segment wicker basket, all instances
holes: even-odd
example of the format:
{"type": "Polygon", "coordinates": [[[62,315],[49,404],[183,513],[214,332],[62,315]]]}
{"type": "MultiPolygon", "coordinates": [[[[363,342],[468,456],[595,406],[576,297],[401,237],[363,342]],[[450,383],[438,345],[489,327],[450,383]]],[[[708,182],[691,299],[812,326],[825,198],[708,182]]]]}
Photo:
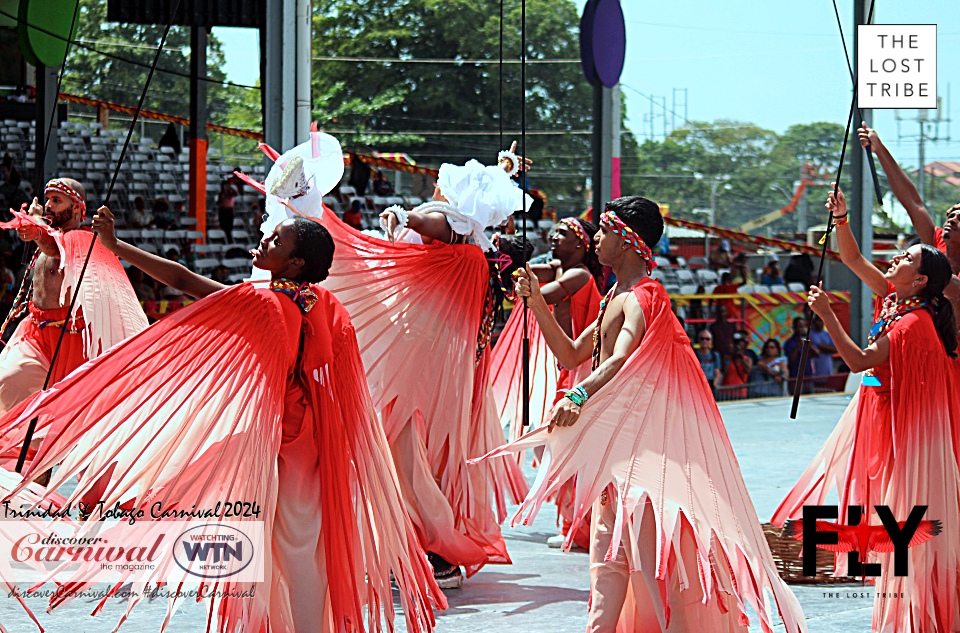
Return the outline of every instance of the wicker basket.
{"type": "Polygon", "coordinates": [[[804,576],[802,559],[801,555],[802,545],[801,541],[786,535],[783,528],[777,527],[769,523],[763,523],[762,529],[772,553],[779,574],[787,583],[802,584],[825,584],[854,582],[856,579],[848,577],[835,577],[833,573],[834,567],[834,553],[821,549],[817,550],[816,576],[804,576]]]}

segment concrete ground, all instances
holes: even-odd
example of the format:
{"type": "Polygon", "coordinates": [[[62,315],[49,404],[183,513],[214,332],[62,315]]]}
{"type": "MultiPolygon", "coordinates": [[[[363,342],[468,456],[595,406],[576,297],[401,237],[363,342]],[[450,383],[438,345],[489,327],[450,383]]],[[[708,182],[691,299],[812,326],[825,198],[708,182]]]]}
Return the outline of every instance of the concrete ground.
{"type": "MultiPolygon", "coordinates": [[[[514,565],[487,567],[465,582],[464,588],[446,592],[451,608],[438,615],[437,633],[519,632],[528,633],[582,633],[585,629],[589,582],[587,553],[581,552],[564,553],[546,547],[545,540],[556,533],[552,508],[546,506],[532,526],[503,530],[514,565]]],[[[725,404],[720,408],[760,519],[767,520],[834,426],[850,398],[843,396],[816,396],[802,399],[797,420],[789,420],[790,400],[781,399],[725,404]]],[[[870,631],[872,598],[860,596],[860,585],[793,585],[805,613],[811,633],[855,633],[870,631]]],[[[49,632],[96,633],[112,630],[123,613],[124,602],[113,599],[96,618],[88,616],[94,602],[75,601],[59,608],[55,614],[45,614],[43,600],[27,600],[49,632]]],[[[165,612],[165,600],[140,603],[120,630],[132,632],[158,631],[165,612]]],[[[168,631],[197,633],[205,628],[205,612],[200,604],[184,604],[173,618],[168,631]]],[[[37,630],[12,598],[0,601],[0,622],[12,633],[37,630]]],[[[751,631],[760,631],[755,618],[751,618],[751,631]]]]}

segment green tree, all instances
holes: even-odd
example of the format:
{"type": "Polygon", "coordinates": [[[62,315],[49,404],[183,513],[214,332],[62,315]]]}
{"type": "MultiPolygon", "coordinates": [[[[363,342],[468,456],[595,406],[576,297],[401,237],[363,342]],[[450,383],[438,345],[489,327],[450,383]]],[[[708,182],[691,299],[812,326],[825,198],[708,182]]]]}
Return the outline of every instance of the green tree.
{"type": "MultiPolygon", "coordinates": [[[[89,97],[133,106],[137,104],[163,33],[164,25],[137,25],[106,22],[107,0],[81,0],[76,36],[83,45],[72,45],[64,76],[64,91],[89,97]],[[131,63],[101,54],[106,53],[137,63],[131,63]]],[[[170,31],[146,97],[144,107],[179,116],[189,116],[189,88],[190,33],[188,28],[173,26],[170,31]]],[[[259,101],[259,92],[220,84],[225,78],[222,68],[224,60],[219,40],[212,35],[208,37],[207,63],[208,69],[208,112],[210,122],[225,123],[229,111],[251,91],[259,101]]]]}
{"type": "MultiPolygon", "coordinates": [[[[387,0],[375,3],[358,0],[322,0],[314,4],[314,53],[318,58],[313,67],[314,116],[324,128],[334,130],[347,148],[407,152],[426,163],[463,162],[470,157],[493,163],[500,148],[499,130],[502,121],[508,146],[521,122],[521,65],[511,62],[503,66],[503,109],[500,104],[500,77],[497,63],[475,63],[469,60],[498,60],[500,45],[499,0],[387,0]],[[464,60],[461,64],[344,60],[355,57],[412,60],[464,60]]],[[[536,162],[531,182],[551,195],[579,199],[590,162],[592,114],[592,90],[583,77],[579,63],[529,64],[526,68],[526,129],[538,132],[527,136],[527,154],[536,162]]],[[[528,0],[526,16],[527,55],[530,60],[579,59],[577,6],[569,0],[528,0]]],[[[520,2],[509,0],[504,5],[503,58],[516,61],[520,56],[520,2]]]]}

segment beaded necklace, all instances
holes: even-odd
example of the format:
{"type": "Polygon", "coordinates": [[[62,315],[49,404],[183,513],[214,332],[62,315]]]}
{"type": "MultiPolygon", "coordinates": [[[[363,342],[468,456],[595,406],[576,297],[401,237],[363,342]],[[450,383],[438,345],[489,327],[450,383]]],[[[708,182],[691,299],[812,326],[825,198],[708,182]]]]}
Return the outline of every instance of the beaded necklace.
{"type": "Polygon", "coordinates": [[[868,339],[868,344],[872,344],[881,336],[896,322],[909,313],[929,306],[929,300],[915,296],[902,300],[897,300],[896,293],[892,293],[885,298],[880,314],[872,327],[868,339]]]}
{"type": "Polygon", "coordinates": [[[601,328],[606,308],[616,289],[617,285],[615,284],[601,301],[595,327],[593,334],[593,342],[592,363],[591,370],[596,370],[600,363],[601,345],[601,328]]]}
{"type": "Polygon", "coordinates": [[[301,283],[288,279],[282,277],[282,279],[271,281],[268,289],[285,295],[291,298],[294,302],[304,313],[309,312],[316,303],[318,299],[316,294],[307,282],[301,283]]]}

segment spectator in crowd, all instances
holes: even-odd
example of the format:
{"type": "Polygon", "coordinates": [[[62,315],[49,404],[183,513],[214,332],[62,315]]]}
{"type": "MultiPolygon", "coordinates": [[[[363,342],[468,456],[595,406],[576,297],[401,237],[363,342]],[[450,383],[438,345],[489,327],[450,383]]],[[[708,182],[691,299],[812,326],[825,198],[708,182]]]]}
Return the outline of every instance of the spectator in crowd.
{"type": "Polygon", "coordinates": [[[158,141],[156,146],[159,148],[168,147],[172,149],[174,154],[178,156],[182,153],[182,148],[180,140],[180,136],[178,126],[171,122],[168,125],[164,133],[158,141]]]}
{"type": "Polygon", "coordinates": [[[793,256],[790,263],[784,272],[784,278],[787,283],[801,283],[805,289],[812,284],[814,265],[810,255],[806,253],[801,253],[793,256]]]}
{"type": "MultiPolygon", "coordinates": [[[[803,345],[803,339],[807,336],[808,326],[804,317],[796,317],[793,321],[793,335],[784,343],[783,351],[788,360],[789,377],[794,379],[798,376],[803,345]]],[[[820,355],[819,347],[811,340],[805,371],[805,376],[809,377],[813,375],[813,360],[820,355]]],[[[811,380],[805,380],[802,389],[802,393],[811,393],[813,384],[811,380]]]]}
{"type": "Polygon", "coordinates": [[[738,287],[744,285],[753,285],[753,278],[748,265],[747,255],[743,253],[738,253],[733,259],[730,270],[732,280],[738,287]]]}
{"type": "Polygon", "coordinates": [[[2,208],[5,217],[9,217],[9,209],[19,210],[24,203],[29,204],[30,199],[26,193],[21,187],[21,173],[16,169],[12,169],[7,179],[0,187],[0,195],[4,200],[4,205],[2,208]]]}
{"type": "Polygon", "coordinates": [[[141,270],[133,266],[126,268],[126,273],[131,284],[139,301],[143,302],[148,301],[157,301],[157,290],[155,282],[150,278],[146,277],[141,270]]]}
{"type": "MultiPolygon", "coordinates": [[[[720,283],[714,289],[712,294],[722,295],[726,294],[731,295],[737,295],[739,286],[732,282],[730,272],[723,272],[720,277],[720,283]]],[[[736,313],[737,301],[729,298],[716,300],[717,305],[724,305],[728,315],[736,313]]]]}
{"type": "MultiPolygon", "coordinates": [[[[686,313],[687,319],[694,320],[700,320],[706,318],[704,309],[703,300],[698,298],[694,299],[690,299],[688,303],[686,313]]],[[[698,285],[696,291],[696,295],[701,295],[705,294],[705,289],[703,285],[698,285]]],[[[703,327],[702,323],[697,323],[691,326],[698,329],[703,327]]]]}
{"type": "Polygon", "coordinates": [[[227,267],[221,264],[212,269],[211,274],[211,279],[219,283],[228,284],[229,271],[227,267]]]}
{"type": "Polygon", "coordinates": [[[815,316],[812,322],[812,328],[810,332],[811,343],[817,346],[819,354],[813,361],[813,375],[818,376],[825,376],[833,374],[833,355],[838,351],[829,333],[825,330],[823,322],[819,316],[815,316]]]}
{"type": "Polygon", "coordinates": [[[761,284],[767,286],[780,285],[784,285],[784,280],[779,269],[779,265],[777,260],[772,260],[767,264],[761,277],[761,284]]]}
{"type": "Polygon", "coordinates": [[[173,202],[172,216],[174,219],[174,228],[179,227],[182,219],[186,216],[186,212],[185,208],[184,203],[180,201],[173,202]]]}
{"type": "Polygon", "coordinates": [[[750,333],[742,329],[737,331],[733,338],[735,347],[739,339],[742,343],[741,345],[744,355],[750,359],[752,366],[755,366],[759,358],[758,354],[751,349],[749,343],[751,339],[750,333]]]}
{"type": "Polygon", "coordinates": [[[351,202],[349,207],[344,211],[342,219],[343,219],[344,223],[358,230],[363,230],[361,210],[363,205],[359,199],[354,199],[351,202]]]}
{"type": "Polygon", "coordinates": [[[727,269],[731,266],[731,262],[730,245],[729,240],[723,239],[715,249],[709,254],[709,267],[714,270],[727,269]]]}
{"type": "Polygon", "coordinates": [[[395,191],[391,182],[386,178],[381,170],[377,170],[373,182],[373,190],[376,195],[383,196],[393,195],[395,191]]]}
{"type": "Polygon", "coordinates": [[[217,200],[219,227],[225,232],[227,243],[233,243],[232,234],[234,222],[235,201],[238,194],[237,190],[228,178],[221,183],[220,191],[217,200]]]}
{"type": "Polygon", "coordinates": [[[152,211],[155,227],[167,230],[175,228],[175,224],[174,215],[169,202],[166,198],[161,197],[154,200],[152,207],[152,211]]]}
{"type": "Polygon", "coordinates": [[[711,386],[715,398],[722,379],[721,360],[719,353],[712,349],[713,338],[711,334],[707,329],[699,333],[697,337],[698,345],[696,352],[698,360],[708,382],[711,386]]]}
{"type": "Polygon", "coordinates": [[[0,161],[0,178],[4,182],[8,182],[11,174],[15,169],[13,155],[9,152],[4,154],[2,161],[0,161]]]}
{"type": "Polygon", "coordinates": [[[249,207],[249,211],[251,219],[251,227],[256,234],[261,224],[264,222],[265,218],[263,211],[263,206],[258,198],[251,201],[249,207]]]}
{"type": "Polygon", "coordinates": [[[723,367],[723,376],[722,383],[723,387],[721,399],[741,399],[747,396],[747,388],[732,389],[728,388],[747,384],[753,367],[753,362],[746,352],[746,338],[742,332],[738,331],[733,334],[731,352],[723,367]]]}
{"type": "Polygon", "coordinates": [[[671,253],[671,247],[665,231],[657,245],[655,250],[656,254],[666,257],[669,257],[671,253]]]}
{"type": "Polygon", "coordinates": [[[713,337],[713,348],[726,360],[732,350],[733,342],[733,337],[736,327],[733,323],[727,320],[727,310],[725,304],[721,303],[715,307],[715,321],[708,327],[713,337]]]}
{"type": "Polygon", "coordinates": [[[755,365],[755,369],[751,378],[752,385],[750,391],[751,397],[772,397],[785,395],[788,375],[787,360],[782,354],[780,343],[775,339],[768,339],[764,344],[761,354],[755,365]]]}
{"type": "Polygon", "coordinates": [[[152,226],[153,222],[153,214],[146,209],[145,200],[140,196],[136,196],[134,200],[134,208],[130,213],[128,219],[131,226],[138,228],[147,228],[152,226]]]}
{"type": "Polygon", "coordinates": [[[357,196],[364,198],[370,178],[371,169],[358,157],[356,153],[350,152],[350,175],[347,183],[354,188],[357,196]]]}

